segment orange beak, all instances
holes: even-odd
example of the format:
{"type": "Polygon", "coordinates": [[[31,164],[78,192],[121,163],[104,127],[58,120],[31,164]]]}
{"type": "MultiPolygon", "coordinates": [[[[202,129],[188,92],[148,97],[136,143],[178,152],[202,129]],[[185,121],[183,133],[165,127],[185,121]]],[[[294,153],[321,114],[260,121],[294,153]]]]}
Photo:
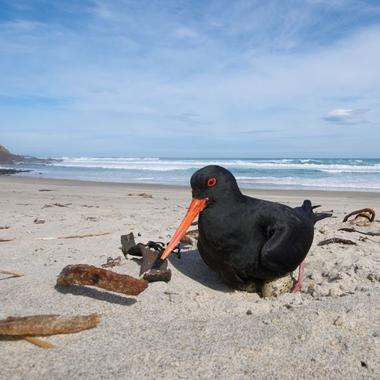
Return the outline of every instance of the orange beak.
{"type": "Polygon", "coordinates": [[[161,260],[163,260],[169,256],[172,251],[178,244],[190,226],[193,221],[202,210],[206,207],[208,198],[200,199],[193,198],[191,203],[186,214],[177,230],[171,239],[161,256],[161,260]]]}

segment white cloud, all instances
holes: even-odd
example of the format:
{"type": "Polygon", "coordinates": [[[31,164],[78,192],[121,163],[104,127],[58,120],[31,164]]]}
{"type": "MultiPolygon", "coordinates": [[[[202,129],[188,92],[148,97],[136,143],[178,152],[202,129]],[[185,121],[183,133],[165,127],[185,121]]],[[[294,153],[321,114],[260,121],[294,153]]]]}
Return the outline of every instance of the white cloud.
{"type": "Polygon", "coordinates": [[[339,109],[334,109],[327,113],[323,118],[325,120],[331,122],[343,124],[357,124],[366,122],[365,118],[365,114],[370,110],[366,109],[349,109],[337,108],[339,109]]]}

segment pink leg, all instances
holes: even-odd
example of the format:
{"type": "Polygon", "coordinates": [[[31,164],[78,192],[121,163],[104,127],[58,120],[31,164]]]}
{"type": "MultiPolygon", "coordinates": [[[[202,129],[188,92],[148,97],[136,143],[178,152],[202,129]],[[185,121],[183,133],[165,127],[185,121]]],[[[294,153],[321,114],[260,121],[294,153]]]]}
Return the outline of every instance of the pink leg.
{"type": "Polygon", "coordinates": [[[294,284],[292,289],[291,292],[294,293],[301,291],[303,286],[304,268],[304,261],[300,264],[299,269],[299,271],[298,278],[295,284],[294,284]]]}

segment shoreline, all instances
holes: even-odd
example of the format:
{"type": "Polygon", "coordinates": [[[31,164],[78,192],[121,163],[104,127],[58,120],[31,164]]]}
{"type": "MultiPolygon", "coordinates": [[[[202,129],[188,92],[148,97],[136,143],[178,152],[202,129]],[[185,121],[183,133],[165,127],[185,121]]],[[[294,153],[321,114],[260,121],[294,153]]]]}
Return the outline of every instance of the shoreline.
{"type": "MultiPolygon", "coordinates": [[[[7,183],[36,184],[40,184],[56,186],[78,186],[89,187],[93,186],[102,187],[129,188],[155,190],[153,189],[166,190],[191,191],[190,184],[186,185],[140,183],[128,182],[111,182],[95,181],[72,179],[65,179],[45,178],[20,176],[16,175],[0,175],[0,183],[7,183]]],[[[239,187],[246,194],[255,197],[274,196],[282,195],[286,197],[298,197],[303,195],[313,197],[324,197],[339,198],[343,196],[350,198],[359,198],[364,197],[377,200],[380,196],[379,192],[362,190],[329,190],[299,189],[279,189],[267,188],[269,189],[239,187]]]]}

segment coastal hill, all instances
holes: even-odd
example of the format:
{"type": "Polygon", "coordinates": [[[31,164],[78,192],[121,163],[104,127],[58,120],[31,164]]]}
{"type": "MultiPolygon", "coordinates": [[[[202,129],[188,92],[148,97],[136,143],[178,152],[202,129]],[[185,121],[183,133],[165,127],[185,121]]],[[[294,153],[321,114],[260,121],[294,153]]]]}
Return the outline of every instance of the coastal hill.
{"type": "Polygon", "coordinates": [[[28,163],[47,163],[56,162],[60,160],[50,159],[51,158],[46,159],[38,158],[30,156],[17,155],[13,154],[7,149],[2,145],[0,143],[0,164],[7,164],[28,163]]]}

